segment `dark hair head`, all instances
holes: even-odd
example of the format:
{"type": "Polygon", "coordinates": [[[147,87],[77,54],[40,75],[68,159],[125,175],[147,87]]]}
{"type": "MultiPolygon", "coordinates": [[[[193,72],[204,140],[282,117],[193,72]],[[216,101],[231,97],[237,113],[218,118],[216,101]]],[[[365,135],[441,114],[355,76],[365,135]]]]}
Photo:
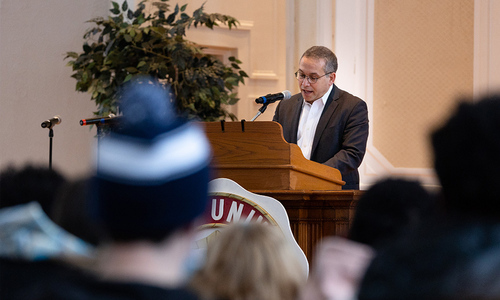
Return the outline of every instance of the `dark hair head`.
{"type": "Polygon", "coordinates": [[[5,168],[0,174],[0,208],[8,207],[16,205],[28,203],[34,201],[38,201],[46,214],[49,216],[55,196],[58,189],[66,180],[58,171],[44,167],[31,165],[27,165],[21,168],[16,168],[12,166],[5,168]]]}
{"type": "Polygon", "coordinates": [[[208,187],[211,176],[210,166],[211,158],[211,146],[201,126],[183,119],[176,114],[171,93],[156,79],[148,77],[137,77],[124,85],[121,91],[120,108],[123,113],[121,127],[102,138],[99,143],[99,149],[96,160],[96,171],[89,182],[92,193],[89,203],[92,215],[99,223],[100,227],[108,233],[111,239],[123,241],[142,240],[160,241],[177,229],[188,226],[204,213],[208,203],[208,187]]]}
{"type": "Polygon", "coordinates": [[[350,239],[376,248],[383,244],[418,228],[424,219],[431,217],[435,213],[436,205],[434,199],[420,184],[420,182],[401,179],[387,179],[379,181],[375,184],[361,196],[357,204],[354,219],[349,234],[350,239]]]}
{"type": "Polygon", "coordinates": [[[329,48],[322,46],[314,46],[312,47],[311,47],[303,53],[302,57],[306,57],[318,59],[324,59],[325,61],[324,73],[336,72],[338,67],[337,57],[336,56],[329,48]]]}
{"type": "Polygon", "coordinates": [[[61,186],[60,190],[55,199],[50,217],[58,225],[70,233],[94,245],[98,244],[99,236],[98,231],[94,222],[90,219],[88,204],[90,194],[88,188],[88,179],[82,178],[83,179],[72,180],[61,186]]]}
{"type": "Polygon", "coordinates": [[[436,171],[442,186],[446,211],[465,213],[470,215],[500,218],[500,212],[495,195],[500,194],[500,103],[500,96],[496,95],[482,100],[476,103],[461,102],[454,113],[445,124],[431,135],[434,152],[434,162],[436,171]]]}

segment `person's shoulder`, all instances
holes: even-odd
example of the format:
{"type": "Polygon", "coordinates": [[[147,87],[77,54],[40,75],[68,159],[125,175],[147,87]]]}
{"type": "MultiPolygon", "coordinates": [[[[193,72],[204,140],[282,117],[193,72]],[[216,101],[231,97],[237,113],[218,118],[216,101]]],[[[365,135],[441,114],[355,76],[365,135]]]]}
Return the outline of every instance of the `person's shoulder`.
{"type": "Polygon", "coordinates": [[[348,101],[352,103],[365,103],[365,101],[359,97],[352,94],[347,91],[341,89],[336,86],[335,85],[336,92],[334,93],[338,95],[337,100],[342,101],[348,101]]]}
{"type": "MultiPolygon", "coordinates": [[[[286,115],[290,113],[296,109],[298,103],[302,101],[303,101],[303,99],[301,93],[297,93],[289,98],[290,99],[284,99],[279,102],[277,106],[275,114],[275,119],[277,115],[277,114],[282,115],[286,115]]],[[[276,118],[275,121],[277,121],[276,118]]]]}
{"type": "Polygon", "coordinates": [[[158,286],[135,282],[124,282],[103,280],[95,276],[81,278],[78,281],[74,280],[67,280],[57,285],[51,285],[53,288],[47,288],[45,294],[51,297],[42,299],[65,300],[89,299],[100,300],[110,299],[121,300],[145,300],[162,299],[185,300],[197,300],[200,298],[191,291],[184,288],[165,288],[158,286]]]}
{"type": "Polygon", "coordinates": [[[73,288],[76,282],[86,282],[87,278],[90,274],[80,269],[60,261],[53,260],[30,261],[18,259],[0,258],[0,299],[4,300],[13,299],[72,299],[65,296],[58,297],[59,291],[65,291],[74,292],[73,288]]]}
{"type": "Polygon", "coordinates": [[[123,282],[101,281],[96,283],[91,287],[90,292],[99,296],[103,299],[121,299],[125,300],[132,299],[141,299],[145,300],[154,299],[192,300],[199,300],[198,296],[186,288],[165,288],[157,286],[132,282],[123,282]]]}
{"type": "Polygon", "coordinates": [[[461,215],[460,218],[450,220],[442,219],[432,221],[411,234],[397,239],[379,250],[365,274],[359,290],[358,299],[430,299],[457,299],[457,295],[465,293],[478,296],[474,299],[498,299],[500,294],[497,281],[491,279],[500,277],[500,258],[497,254],[500,248],[500,224],[496,222],[487,222],[483,220],[468,220],[461,215]],[[460,270],[460,280],[457,280],[457,270],[460,270]]]}
{"type": "Polygon", "coordinates": [[[146,300],[155,299],[195,300],[199,299],[194,293],[184,288],[166,288],[134,282],[125,282],[105,281],[93,274],[58,261],[47,260],[34,262],[28,261],[0,258],[0,299],[4,300],[15,299],[52,300],[93,299],[97,300],[106,299],[126,300],[133,299],[142,299],[146,300]]]}
{"type": "Polygon", "coordinates": [[[365,114],[367,113],[368,109],[367,103],[361,98],[350,93],[335,86],[335,91],[334,100],[339,106],[343,110],[357,112],[365,114]]]}
{"type": "Polygon", "coordinates": [[[296,101],[301,99],[302,98],[302,94],[300,92],[298,93],[297,93],[291,96],[289,100],[288,98],[288,101],[292,100],[296,101]]]}

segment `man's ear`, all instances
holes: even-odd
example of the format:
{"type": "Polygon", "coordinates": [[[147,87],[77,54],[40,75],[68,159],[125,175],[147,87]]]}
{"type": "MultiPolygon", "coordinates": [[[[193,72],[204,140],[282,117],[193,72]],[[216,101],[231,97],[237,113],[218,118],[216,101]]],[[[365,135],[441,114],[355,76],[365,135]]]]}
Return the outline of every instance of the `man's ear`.
{"type": "Polygon", "coordinates": [[[336,78],[336,73],[334,72],[332,73],[331,73],[327,76],[329,76],[329,81],[330,85],[333,84],[336,78]]]}

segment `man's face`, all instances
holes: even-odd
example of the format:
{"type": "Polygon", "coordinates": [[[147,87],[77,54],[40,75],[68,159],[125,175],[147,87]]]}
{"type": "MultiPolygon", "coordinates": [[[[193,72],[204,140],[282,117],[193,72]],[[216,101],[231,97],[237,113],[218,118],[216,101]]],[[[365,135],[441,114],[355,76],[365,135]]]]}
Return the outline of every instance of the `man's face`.
{"type": "Polygon", "coordinates": [[[316,83],[309,83],[307,78],[301,81],[299,79],[299,86],[303,97],[307,102],[311,103],[320,98],[328,91],[329,87],[333,84],[335,80],[336,74],[334,73],[324,76],[325,74],[324,70],[325,64],[325,59],[318,59],[307,57],[302,57],[299,63],[299,68],[298,72],[307,76],[311,78],[319,78],[316,83]]]}

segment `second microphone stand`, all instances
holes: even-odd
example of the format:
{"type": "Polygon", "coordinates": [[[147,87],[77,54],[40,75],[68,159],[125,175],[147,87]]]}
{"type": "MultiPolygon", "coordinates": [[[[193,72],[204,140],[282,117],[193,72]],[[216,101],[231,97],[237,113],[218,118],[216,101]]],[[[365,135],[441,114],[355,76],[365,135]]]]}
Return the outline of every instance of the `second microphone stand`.
{"type": "Polygon", "coordinates": [[[52,170],[52,157],[53,141],[54,133],[52,128],[49,128],[49,170],[52,170]]]}

